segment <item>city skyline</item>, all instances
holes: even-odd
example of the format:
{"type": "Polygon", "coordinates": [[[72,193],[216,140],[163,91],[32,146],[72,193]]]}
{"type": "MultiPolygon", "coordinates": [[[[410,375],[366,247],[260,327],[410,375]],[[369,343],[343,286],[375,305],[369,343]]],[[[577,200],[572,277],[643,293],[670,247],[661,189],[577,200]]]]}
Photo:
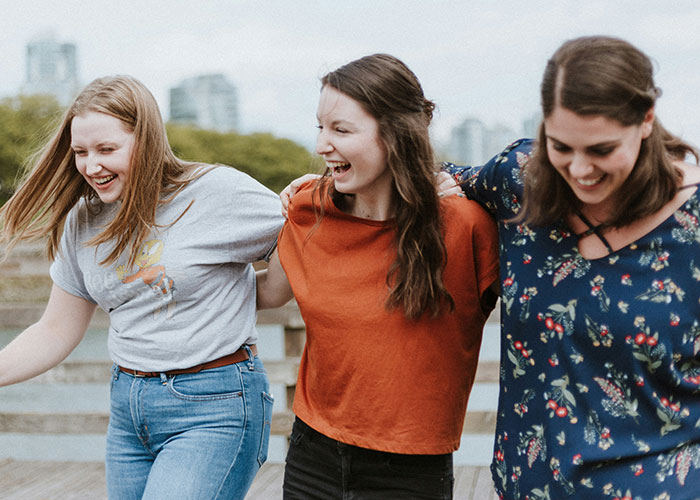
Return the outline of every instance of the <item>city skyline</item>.
{"type": "Polygon", "coordinates": [[[169,88],[169,110],[168,121],[191,125],[204,129],[214,130],[220,132],[238,132],[240,129],[238,111],[239,105],[236,87],[222,73],[212,73],[199,75],[183,80],[177,85],[169,88]]]}
{"type": "Polygon", "coordinates": [[[606,34],[626,38],[649,54],[655,62],[657,84],[664,91],[656,113],[670,130],[696,144],[700,143],[700,117],[695,111],[696,92],[700,85],[700,37],[694,34],[700,21],[700,5],[690,0],[662,4],[645,0],[630,6],[594,0],[583,5],[575,1],[523,3],[509,0],[494,4],[484,1],[461,2],[438,0],[429,3],[413,0],[359,1],[348,4],[304,0],[294,5],[277,0],[266,2],[212,0],[195,5],[181,0],[136,2],[125,0],[117,4],[100,0],[86,4],[77,0],[62,2],[5,0],[6,14],[0,21],[0,42],[2,49],[0,96],[16,95],[23,82],[25,45],[36,35],[48,29],[77,46],[82,86],[99,76],[126,72],[140,79],[152,90],[164,115],[168,119],[168,91],[180,81],[201,74],[222,73],[238,88],[241,133],[268,132],[294,140],[313,150],[315,139],[319,76],[343,63],[373,52],[387,52],[403,59],[421,80],[427,97],[438,104],[433,129],[437,143],[447,143],[453,128],[472,116],[494,129],[499,123],[520,133],[521,122],[537,112],[539,80],[547,58],[566,39],[581,35],[606,34]]]}

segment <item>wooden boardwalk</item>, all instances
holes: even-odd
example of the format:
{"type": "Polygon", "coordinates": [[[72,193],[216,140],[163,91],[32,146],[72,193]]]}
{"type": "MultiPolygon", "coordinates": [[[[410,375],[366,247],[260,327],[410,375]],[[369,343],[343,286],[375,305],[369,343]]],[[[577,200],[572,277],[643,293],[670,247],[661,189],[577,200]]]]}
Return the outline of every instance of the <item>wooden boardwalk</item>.
{"type": "MultiPolygon", "coordinates": [[[[107,498],[105,489],[104,464],[88,462],[31,462],[0,460],[0,499],[5,500],[102,500],[107,498]]],[[[482,467],[459,466],[455,468],[455,479],[454,498],[461,500],[497,500],[488,468],[482,467]]],[[[265,464],[258,474],[245,500],[281,500],[282,494],[283,464],[265,464]]]]}

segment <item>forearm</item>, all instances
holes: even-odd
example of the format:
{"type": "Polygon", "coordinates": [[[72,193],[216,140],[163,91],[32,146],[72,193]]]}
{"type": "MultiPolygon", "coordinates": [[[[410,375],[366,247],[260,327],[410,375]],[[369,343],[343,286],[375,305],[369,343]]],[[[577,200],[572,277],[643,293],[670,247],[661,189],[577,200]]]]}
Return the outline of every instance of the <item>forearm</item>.
{"type": "Polygon", "coordinates": [[[40,320],[26,329],[0,352],[0,387],[20,382],[41,374],[64,360],[83,338],[95,309],[96,305],[84,299],[71,295],[54,285],[46,308],[40,320]]]}
{"type": "Polygon", "coordinates": [[[53,334],[50,329],[40,322],[32,325],[25,330],[0,352],[0,386],[10,385],[30,379],[46,371],[55,366],[65,359],[80,341],[82,335],[74,339],[66,338],[58,334],[53,334]]]}
{"type": "Polygon", "coordinates": [[[267,268],[256,272],[256,285],[257,309],[266,309],[280,307],[293,298],[293,293],[285,272],[280,263],[276,248],[272,255],[267,268]]]}
{"type": "Polygon", "coordinates": [[[257,299],[257,307],[259,310],[280,307],[293,298],[293,294],[288,286],[275,285],[267,269],[256,272],[257,287],[256,291],[257,299]]]}

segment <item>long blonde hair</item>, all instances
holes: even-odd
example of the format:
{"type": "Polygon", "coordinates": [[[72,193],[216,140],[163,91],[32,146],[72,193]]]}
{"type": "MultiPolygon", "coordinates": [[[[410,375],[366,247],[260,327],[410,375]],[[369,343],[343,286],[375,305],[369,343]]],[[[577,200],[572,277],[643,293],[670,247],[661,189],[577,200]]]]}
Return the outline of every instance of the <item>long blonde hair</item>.
{"type": "Polygon", "coordinates": [[[196,165],[178,159],[171,150],[158,106],[152,94],[141,82],[130,76],[115,76],[96,79],[83,89],[66,112],[55,133],[39,153],[17,191],[0,210],[1,241],[7,244],[7,254],[20,241],[47,237],[47,254],[51,260],[55,257],[68,213],[83,197],[91,208],[99,210],[101,203],[96,194],[77,170],[71,144],[71,124],[74,117],[89,112],[99,112],[118,118],[134,136],[128,179],[121,196],[121,203],[113,220],[98,234],[85,244],[93,246],[112,241],[115,247],[101,264],[114,263],[124,252],[129,251],[129,265],[133,263],[140,245],[156,225],[155,218],[159,204],[167,202],[191,180],[196,165]]]}

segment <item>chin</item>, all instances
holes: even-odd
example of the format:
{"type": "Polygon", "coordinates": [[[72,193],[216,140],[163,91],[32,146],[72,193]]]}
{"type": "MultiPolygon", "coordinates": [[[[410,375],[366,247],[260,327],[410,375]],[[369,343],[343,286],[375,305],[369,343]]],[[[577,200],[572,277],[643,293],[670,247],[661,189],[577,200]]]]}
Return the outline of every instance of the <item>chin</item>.
{"type": "Polygon", "coordinates": [[[343,194],[349,195],[354,194],[351,189],[345,186],[340,185],[339,187],[338,183],[334,183],[334,188],[336,192],[343,194]]]}

